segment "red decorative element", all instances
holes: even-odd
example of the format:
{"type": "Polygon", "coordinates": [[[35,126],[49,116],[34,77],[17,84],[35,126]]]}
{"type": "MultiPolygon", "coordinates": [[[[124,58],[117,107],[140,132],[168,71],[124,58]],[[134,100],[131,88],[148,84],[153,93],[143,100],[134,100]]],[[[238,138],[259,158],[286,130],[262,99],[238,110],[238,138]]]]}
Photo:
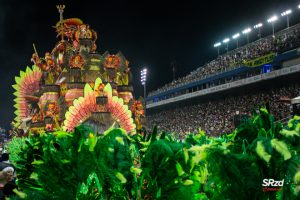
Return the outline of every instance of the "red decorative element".
{"type": "Polygon", "coordinates": [[[70,58],[70,68],[80,68],[80,70],[83,66],[85,62],[84,58],[80,55],[78,54],[70,58]]]}
{"type": "Polygon", "coordinates": [[[79,40],[80,39],[92,39],[93,35],[92,31],[90,30],[89,25],[83,24],[79,26],[78,25],[78,29],[75,33],[75,38],[78,42],[79,40]]]}
{"type": "Polygon", "coordinates": [[[142,102],[137,100],[134,100],[134,102],[131,106],[130,109],[134,115],[135,116],[139,116],[137,117],[144,116],[144,111],[142,102]]]}
{"type": "Polygon", "coordinates": [[[83,21],[81,19],[77,18],[68,18],[70,19],[66,19],[63,21],[64,25],[71,26],[76,26],[84,24],[83,23],[83,21]]]}
{"type": "Polygon", "coordinates": [[[131,110],[134,117],[134,121],[138,130],[140,130],[142,128],[142,124],[141,119],[143,117],[145,117],[145,112],[143,107],[143,103],[142,102],[138,100],[134,100],[133,104],[130,106],[130,110],[131,110]]]}
{"type": "Polygon", "coordinates": [[[43,120],[43,117],[41,113],[39,112],[35,113],[32,117],[32,118],[31,122],[34,123],[39,122],[43,120]]]}
{"type": "Polygon", "coordinates": [[[109,68],[119,68],[120,64],[120,60],[121,61],[119,57],[115,55],[108,55],[105,59],[104,67],[109,68]]]}
{"type": "Polygon", "coordinates": [[[56,63],[59,65],[62,65],[64,61],[65,52],[67,47],[66,46],[65,42],[64,41],[60,41],[54,48],[55,49],[53,49],[51,54],[54,55],[55,55],[56,59],[56,63]]]}
{"type": "Polygon", "coordinates": [[[44,93],[40,98],[39,103],[40,108],[42,109],[46,108],[47,104],[50,103],[58,102],[59,94],[56,92],[46,92],[48,93],[44,93]]]}
{"type": "Polygon", "coordinates": [[[35,52],[32,56],[31,61],[35,63],[34,64],[40,68],[43,72],[47,72],[51,73],[54,78],[57,78],[61,72],[61,69],[59,65],[57,65],[51,54],[48,52],[46,52],[44,58],[39,58],[39,56],[35,52]]]}
{"type": "Polygon", "coordinates": [[[47,67],[47,69],[54,69],[56,66],[56,64],[52,58],[52,55],[48,52],[46,52],[45,55],[45,59],[47,67]]]}
{"type": "Polygon", "coordinates": [[[100,84],[99,85],[96,89],[95,87],[95,91],[97,95],[98,96],[106,96],[104,93],[104,89],[105,85],[102,83],[100,84]]]}
{"type": "Polygon", "coordinates": [[[59,110],[56,104],[57,103],[49,103],[47,109],[45,113],[45,117],[48,117],[55,118],[56,116],[59,112],[59,110]]]}
{"type": "Polygon", "coordinates": [[[71,106],[73,102],[73,100],[74,100],[84,95],[83,89],[73,88],[75,89],[70,89],[66,92],[65,96],[65,100],[68,106],[71,106]]]}
{"type": "Polygon", "coordinates": [[[53,131],[54,129],[54,125],[52,124],[46,124],[45,127],[46,130],[49,131],[53,131]]]}

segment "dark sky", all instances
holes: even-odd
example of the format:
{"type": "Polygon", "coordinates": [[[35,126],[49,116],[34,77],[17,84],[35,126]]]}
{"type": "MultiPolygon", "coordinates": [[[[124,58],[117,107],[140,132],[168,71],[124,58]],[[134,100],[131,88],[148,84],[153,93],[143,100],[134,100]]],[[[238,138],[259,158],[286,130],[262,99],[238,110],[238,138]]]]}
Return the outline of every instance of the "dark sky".
{"type": "MultiPolygon", "coordinates": [[[[0,56],[1,60],[0,85],[0,126],[8,127],[9,122],[13,119],[13,90],[11,86],[14,82],[14,76],[18,75],[20,70],[24,70],[27,65],[31,65],[30,59],[33,52],[32,43],[35,43],[39,54],[44,55],[45,51],[51,51],[56,41],[56,33],[52,27],[60,19],[56,8],[56,4],[66,4],[64,18],[78,17],[98,32],[98,52],[102,53],[108,50],[111,54],[121,51],[130,62],[135,81],[134,86],[136,98],[144,93],[140,83],[140,71],[145,65],[150,73],[147,84],[147,90],[150,91],[172,80],[172,71],[171,62],[176,60],[177,66],[176,77],[184,75],[216,57],[217,52],[212,45],[217,41],[221,41],[227,36],[231,37],[235,33],[255,24],[260,21],[265,22],[265,26],[263,30],[264,35],[271,34],[271,25],[266,23],[267,18],[276,13],[280,17],[280,12],[292,7],[291,24],[300,23],[299,15],[300,11],[297,6],[300,2],[293,0],[260,0],[236,1],[232,0],[222,1],[207,1],[193,0],[177,1],[161,0],[141,1],[118,0],[110,1],[72,0],[66,1],[50,0],[44,1],[0,0],[0,56]]],[[[274,28],[279,29],[284,28],[285,20],[281,18],[274,28]]],[[[254,40],[256,34],[252,33],[250,39],[254,40]]],[[[240,43],[245,43],[244,36],[240,43]]]]}

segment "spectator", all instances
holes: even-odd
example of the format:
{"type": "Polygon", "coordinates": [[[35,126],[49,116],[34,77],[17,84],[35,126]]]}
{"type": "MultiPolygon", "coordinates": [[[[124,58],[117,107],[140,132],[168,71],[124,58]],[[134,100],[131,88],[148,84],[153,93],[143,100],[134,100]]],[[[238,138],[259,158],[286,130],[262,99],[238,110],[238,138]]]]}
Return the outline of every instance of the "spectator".
{"type": "Polygon", "coordinates": [[[159,130],[166,131],[176,132],[178,138],[182,138],[186,132],[197,133],[199,128],[200,128],[210,135],[214,135],[232,132],[235,127],[233,119],[237,111],[244,116],[250,116],[251,110],[257,108],[260,106],[265,106],[269,104],[271,114],[273,114],[276,120],[281,120],[285,118],[290,117],[291,113],[290,105],[280,101],[281,97],[293,98],[297,95],[300,89],[300,85],[298,84],[277,88],[273,88],[254,92],[254,93],[245,94],[235,97],[228,97],[213,101],[210,101],[193,105],[160,112],[152,115],[148,115],[147,118],[148,127],[151,128],[155,125],[159,125],[159,130]]]}
{"type": "Polygon", "coordinates": [[[180,78],[171,82],[156,90],[149,93],[148,96],[152,96],[169,90],[184,85],[188,84],[195,81],[201,80],[207,77],[222,73],[226,71],[234,69],[240,67],[245,61],[257,58],[268,54],[272,52],[276,52],[280,53],[291,49],[300,46],[300,29],[299,25],[294,27],[280,32],[275,35],[275,39],[270,36],[256,41],[240,48],[231,51],[225,54],[220,56],[213,60],[207,63],[203,66],[196,69],[186,76],[180,78]]]}
{"type": "Polygon", "coordinates": [[[13,176],[15,179],[16,175],[15,166],[10,163],[9,158],[9,154],[7,153],[3,153],[1,157],[2,159],[2,161],[0,163],[0,171],[2,171],[6,168],[8,167],[12,167],[14,170],[14,176],[13,176]]]}

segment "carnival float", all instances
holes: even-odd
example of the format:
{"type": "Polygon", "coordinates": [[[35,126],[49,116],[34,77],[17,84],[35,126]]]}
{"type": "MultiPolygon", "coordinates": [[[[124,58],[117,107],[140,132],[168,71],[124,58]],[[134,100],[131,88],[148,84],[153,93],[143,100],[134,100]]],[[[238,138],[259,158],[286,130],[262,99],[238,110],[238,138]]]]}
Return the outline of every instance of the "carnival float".
{"type": "Polygon", "coordinates": [[[127,133],[134,134],[137,128],[141,129],[144,116],[143,105],[142,100],[133,100],[132,75],[128,61],[121,52],[114,54],[107,52],[101,54],[97,52],[97,33],[89,25],[84,23],[80,18],[74,18],[64,19],[63,14],[65,6],[57,6],[60,16],[60,20],[54,27],[57,33],[59,40],[51,51],[45,53],[43,57],[39,55],[34,45],[34,52],[31,59],[34,65],[31,67],[27,67],[25,71],[21,71],[19,76],[14,78],[16,82],[13,86],[14,89],[16,114],[13,124],[15,128],[36,134],[46,131],[53,131],[58,130],[73,131],[75,127],[81,124],[86,124],[92,127],[95,132],[101,133],[113,125],[124,129],[127,133]]]}
{"type": "Polygon", "coordinates": [[[129,63],[121,53],[114,55],[107,53],[99,54],[96,50],[97,33],[77,18],[63,19],[63,6],[58,6],[60,20],[55,27],[59,40],[51,52],[46,52],[44,57],[40,57],[36,49],[32,57],[34,65],[21,72],[13,86],[15,98],[16,117],[13,124],[16,128],[33,134],[13,138],[7,145],[11,163],[16,167],[17,174],[16,181],[10,180],[5,185],[9,190],[3,190],[5,196],[14,199],[35,199],[39,200],[50,199],[56,200],[65,199],[88,200],[189,200],[266,199],[300,199],[300,148],[300,116],[294,116],[286,126],[274,121],[274,117],[264,108],[252,113],[252,117],[243,119],[240,126],[231,133],[216,137],[205,134],[201,128],[197,134],[186,134],[184,140],[180,140],[174,133],[165,131],[161,132],[155,126],[152,131],[147,131],[142,128],[144,118],[143,99],[134,100],[129,63]],[[274,187],[264,186],[265,180],[285,182],[282,186],[274,187]]]}

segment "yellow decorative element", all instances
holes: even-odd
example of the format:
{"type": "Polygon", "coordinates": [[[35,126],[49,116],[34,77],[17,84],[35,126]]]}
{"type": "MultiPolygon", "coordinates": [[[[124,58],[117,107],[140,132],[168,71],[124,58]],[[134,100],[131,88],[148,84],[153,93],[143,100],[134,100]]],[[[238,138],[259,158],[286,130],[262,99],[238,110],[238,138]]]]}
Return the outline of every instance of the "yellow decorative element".
{"type": "Polygon", "coordinates": [[[139,174],[143,171],[141,169],[137,168],[136,168],[132,166],[130,169],[131,172],[137,174],[139,174]]]}
{"type": "Polygon", "coordinates": [[[269,163],[270,159],[271,159],[271,155],[269,154],[265,151],[265,147],[263,145],[261,141],[258,141],[257,144],[256,151],[259,156],[268,163],[269,163]]]}
{"type": "Polygon", "coordinates": [[[244,65],[248,67],[255,67],[259,66],[272,62],[276,55],[275,53],[271,53],[269,54],[255,59],[249,60],[244,62],[244,65]]]}
{"type": "Polygon", "coordinates": [[[124,74],[122,77],[122,81],[123,85],[128,85],[129,83],[129,79],[128,74],[124,74]]]}
{"type": "Polygon", "coordinates": [[[84,88],[84,96],[86,96],[90,93],[94,91],[92,87],[88,84],[86,84],[84,88]]]}
{"type": "Polygon", "coordinates": [[[124,145],[125,144],[123,138],[121,137],[115,137],[115,140],[122,145],[124,145]]]}
{"type": "Polygon", "coordinates": [[[112,95],[112,88],[110,84],[108,84],[110,83],[106,84],[104,88],[104,93],[105,91],[106,95],[111,97],[112,95]]]}
{"type": "Polygon", "coordinates": [[[294,179],[294,183],[296,184],[300,184],[300,171],[299,171],[295,174],[294,179]]]}
{"type": "Polygon", "coordinates": [[[189,185],[192,185],[193,183],[193,181],[191,180],[186,180],[182,183],[187,186],[189,185]]]}
{"type": "Polygon", "coordinates": [[[91,62],[100,62],[102,60],[94,58],[93,58],[92,57],[91,62]]]}
{"type": "Polygon", "coordinates": [[[102,85],[102,81],[99,77],[97,78],[96,78],[94,86],[94,91],[98,90],[100,85],[101,83],[102,85]]]}
{"type": "Polygon", "coordinates": [[[96,65],[90,65],[89,70],[94,71],[99,71],[100,70],[100,66],[96,65]]]}
{"type": "Polygon", "coordinates": [[[291,154],[285,142],[281,141],[280,141],[277,139],[272,139],[271,142],[272,147],[279,153],[284,157],[284,160],[287,160],[291,158],[291,154]]]}
{"type": "Polygon", "coordinates": [[[124,176],[124,175],[119,172],[117,172],[115,176],[121,181],[121,183],[125,184],[127,181],[127,180],[124,176]]]}
{"type": "Polygon", "coordinates": [[[37,165],[43,164],[45,163],[41,160],[35,160],[30,164],[37,165]]]}

